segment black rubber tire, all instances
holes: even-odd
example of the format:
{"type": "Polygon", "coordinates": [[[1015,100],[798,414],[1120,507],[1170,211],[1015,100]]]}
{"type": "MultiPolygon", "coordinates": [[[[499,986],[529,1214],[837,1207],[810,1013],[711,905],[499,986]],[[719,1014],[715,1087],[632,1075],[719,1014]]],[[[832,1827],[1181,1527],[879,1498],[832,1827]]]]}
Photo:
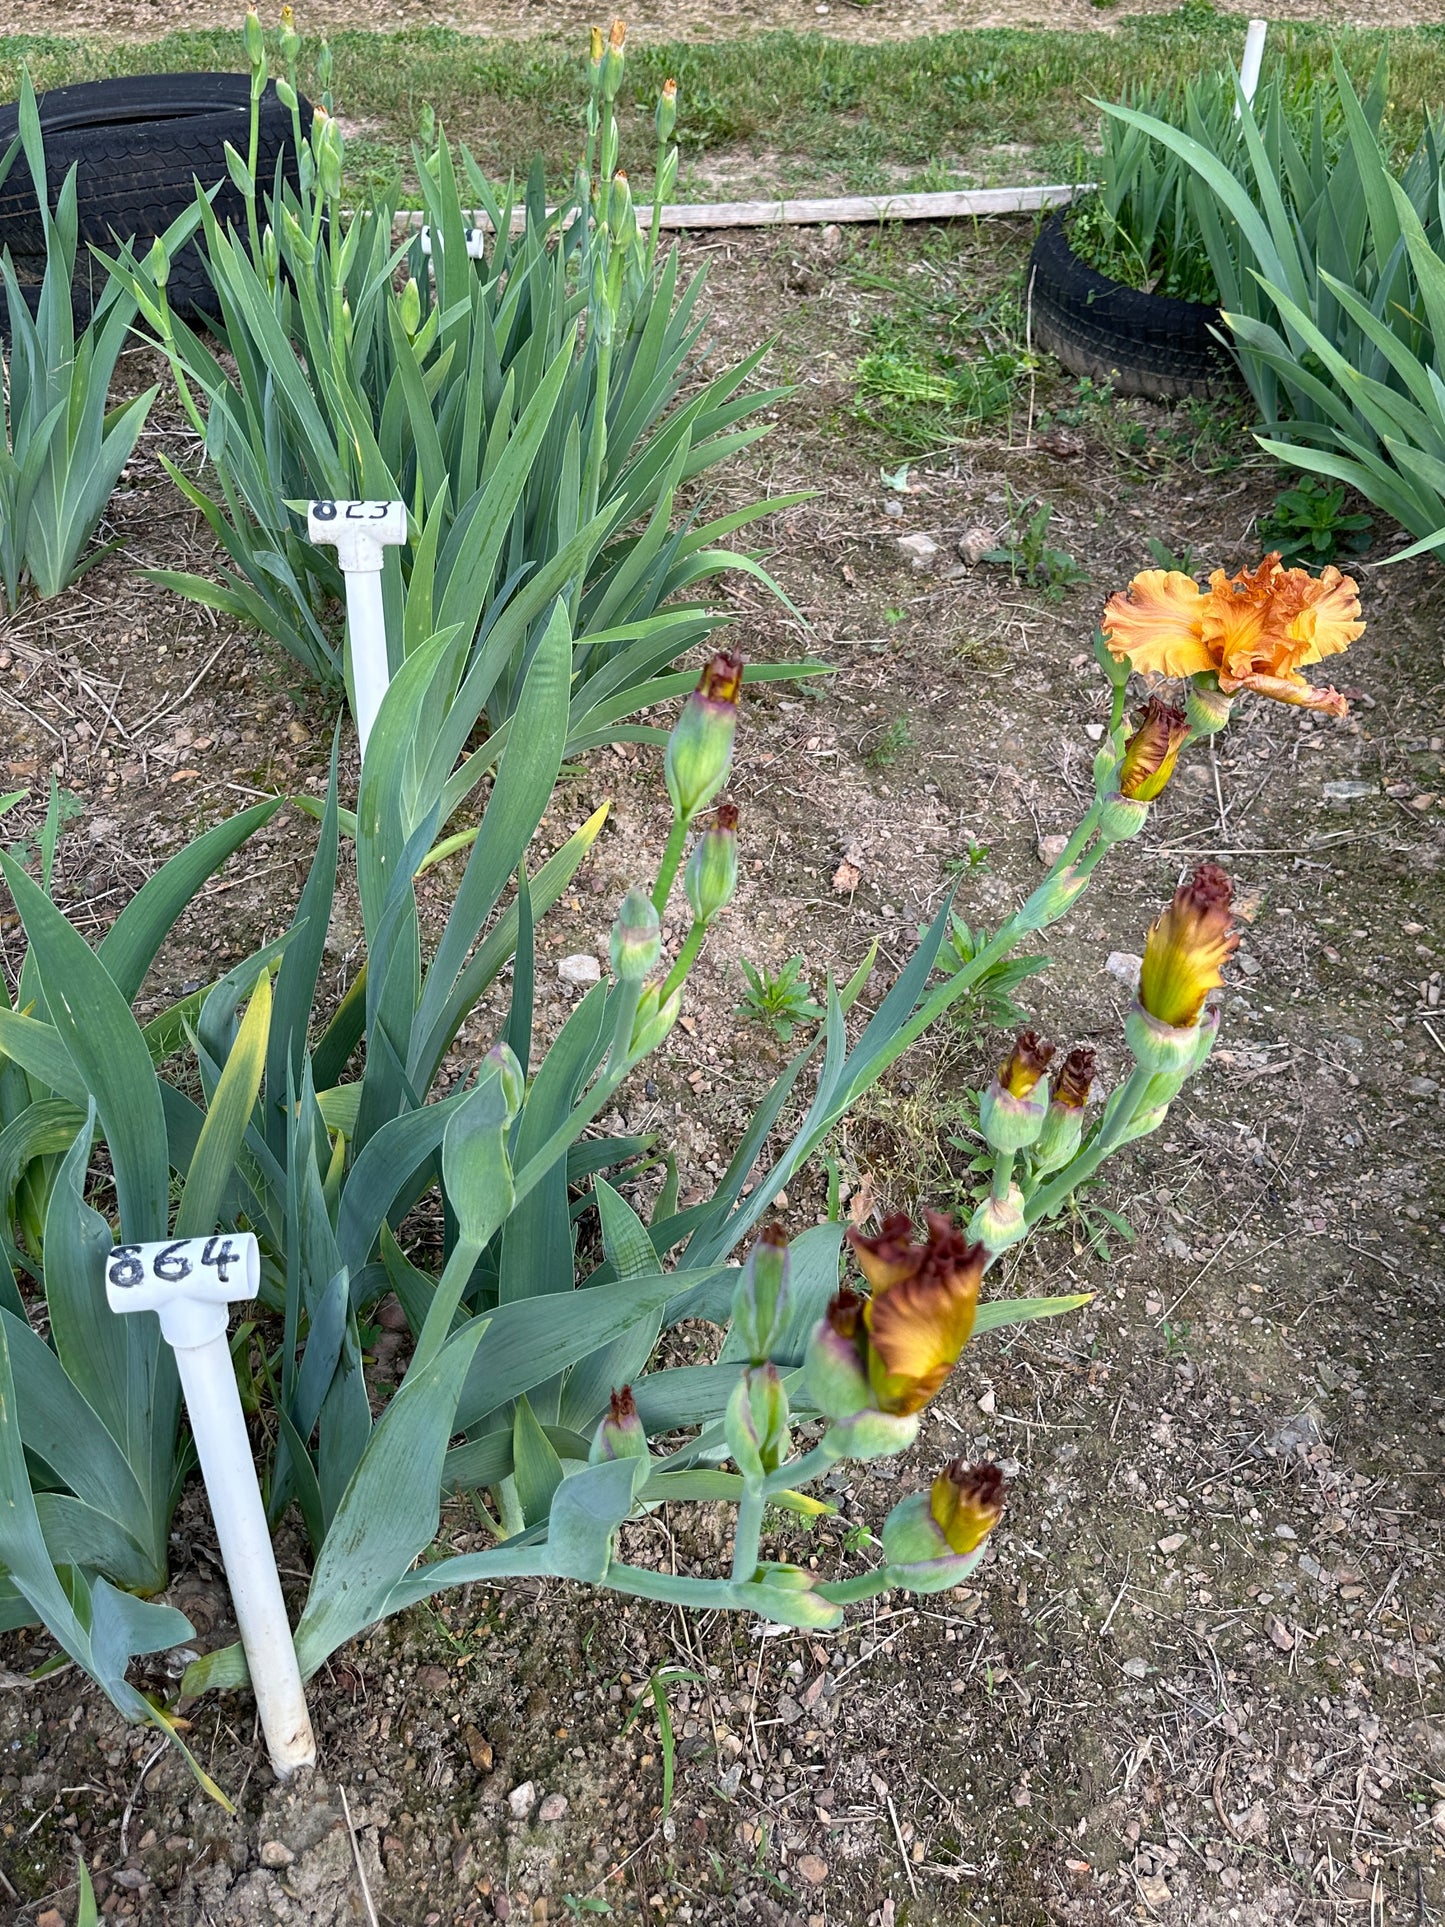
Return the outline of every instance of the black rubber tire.
{"type": "MultiPolygon", "coordinates": [[[[204,73],[145,76],[84,84],[51,91],[38,99],[52,207],[71,164],[76,163],[79,237],[73,295],[78,323],[89,316],[108,279],[86,244],[112,252],[118,242],[134,238],[138,255],[194,200],[196,179],[205,187],[221,184],[213,204],[222,226],[244,226],[247,201],[228,176],[224,149],[227,141],[245,157],[249,138],[250,82],[246,74],[204,73]]],[[[26,301],[34,308],[45,269],[44,231],[24,154],[18,154],[0,189],[0,247],[8,247],[26,301]]],[[[264,193],[274,181],[278,159],[292,184],[298,179],[291,113],[279,101],[270,83],[260,103],[257,174],[264,193]]],[[[215,312],[216,304],[197,238],[175,257],[168,284],[168,297],[176,313],[189,317],[215,312]]],[[[0,154],[18,132],[18,106],[0,106],[0,154]]],[[[312,105],[300,101],[303,137],[311,128],[312,105]]]]}
{"type": "Polygon", "coordinates": [[[1219,324],[1220,310],[1214,306],[1143,293],[1096,272],[1076,256],[1069,245],[1063,215],[1055,214],[1044,223],[1034,244],[1029,267],[1030,311],[1033,338],[1073,373],[1110,384],[1117,393],[1160,399],[1211,398],[1226,392],[1236,383],[1234,363],[1209,330],[1219,324]]]}

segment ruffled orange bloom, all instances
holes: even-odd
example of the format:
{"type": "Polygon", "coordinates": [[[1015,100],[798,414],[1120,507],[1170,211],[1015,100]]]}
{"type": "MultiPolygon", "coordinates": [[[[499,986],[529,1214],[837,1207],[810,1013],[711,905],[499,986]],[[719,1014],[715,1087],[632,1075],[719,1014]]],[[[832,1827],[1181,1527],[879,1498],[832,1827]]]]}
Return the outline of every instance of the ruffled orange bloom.
{"type": "Polygon", "coordinates": [[[1303,569],[1285,569],[1274,552],[1257,567],[1229,577],[1215,570],[1206,591],[1181,572],[1158,569],[1143,571],[1107,602],[1101,626],[1109,649],[1140,671],[1174,677],[1213,675],[1226,696],[1245,689],[1279,700],[1341,716],[1347,712],[1344,698],[1335,690],[1313,688],[1298,670],[1344,650],[1363,632],[1357,584],[1331,565],[1317,579],[1303,569]]]}
{"type": "Polygon", "coordinates": [[[913,1225],[903,1213],[885,1219],[880,1237],[870,1240],[851,1228],[847,1234],[874,1293],[861,1307],[851,1293],[841,1306],[836,1298],[827,1315],[834,1331],[861,1345],[862,1361],[879,1410],[896,1415],[910,1415],[923,1409],[940,1389],[971,1335],[986,1257],[983,1247],[969,1244],[945,1215],[926,1212],[927,1244],[912,1242],[913,1225]]]}
{"type": "Polygon", "coordinates": [[[1222,984],[1222,968],[1237,946],[1240,938],[1232,923],[1232,885],[1220,866],[1208,863],[1200,865],[1148,932],[1137,994],[1144,1010],[1161,1024],[1178,1030],[1196,1024],[1208,992],[1222,984]]]}

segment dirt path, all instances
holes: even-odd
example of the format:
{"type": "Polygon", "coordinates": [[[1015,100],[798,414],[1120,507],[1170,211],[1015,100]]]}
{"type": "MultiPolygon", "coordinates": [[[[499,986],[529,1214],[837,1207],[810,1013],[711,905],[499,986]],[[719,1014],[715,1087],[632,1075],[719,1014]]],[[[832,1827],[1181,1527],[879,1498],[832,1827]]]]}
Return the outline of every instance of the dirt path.
{"type": "MultiPolygon", "coordinates": [[[[1172,0],[1126,0],[1104,12],[1090,0],[876,0],[866,6],[843,0],[642,0],[623,8],[633,33],[649,40],[720,40],[775,30],[818,31],[839,39],[868,43],[971,28],[1033,27],[1107,32],[1123,18],[1171,11],[1172,0]]],[[[510,39],[557,38],[572,46],[607,11],[578,0],[388,0],[307,0],[297,11],[306,33],[371,27],[381,31],[434,25],[510,39]]],[[[233,26],[238,18],[237,0],[191,0],[180,19],[173,0],[15,0],[7,12],[7,31],[153,39],[182,26],[190,30],[233,26]]],[[[1441,0],[1271,0],[1270,20],[1378,27],[1441,24],[1441,0]]]]}

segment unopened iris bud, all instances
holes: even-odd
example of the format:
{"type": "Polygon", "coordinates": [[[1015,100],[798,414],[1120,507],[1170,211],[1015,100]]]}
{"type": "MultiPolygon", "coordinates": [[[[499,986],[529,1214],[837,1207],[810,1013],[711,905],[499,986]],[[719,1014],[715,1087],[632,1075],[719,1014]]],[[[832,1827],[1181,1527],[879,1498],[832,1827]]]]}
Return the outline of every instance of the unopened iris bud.
{"type": "Polygon", "coordinates": [[[403,329],[409,340],[413,339],[419,330],[421,319],[421,298],[419,284],[414,276],[410,276],[404,286],[399,297],[398,314],[403,329]]]}
{"type": "Polygon", "coordinates": [[[664,82],[655,111],[655,132],[659,146],[666,145],[671,139],[677,120],[677,81],[670,77],[664,82]]]}
{"type": "Polygon", "coordinates": [[[300,37],[296,29],[294,10],[290,4],[286,4],[281,7],[280,18],[280,43],[283,57],[289,64],[294,61],[300,46],[300,37]]]}
{"type": "Polygon", "coordinates": [[[646,1434],[638,1413],[630,1384],[612,1392],[608,1412],[599,1425],[589,1452],[589,1463],[594,1464],[625,1458],[646,1459],[649,1455],[646,1434]]]}
{"type": "Polygon", "coordinates": [[[1116,791],[1104,798],[1100,814],[1099,835],[1107,845],[1131,839],[1142,831],[1148,816],[1148,805],[1145,801],[1129,798],[1116,791]]]}
{"type": "Polygon", "coordinates": [[[1218,865],[1200,865],[1150,930],[1145,946],[1136,1001],[1126,1020],[1126,1036],[1140,1066],[1156,1074],[1188,1076],[1202,1058],[1198,1030],[1205,997],[1223,982],[1222,968],[1240,941],[1232,923],[1232,886],[1218,865]]]}
{"type": "Polygon", "coordinates": [[[170,273],[170,257],[160,237],[156,237],[153,241],[146,260],[147,272],[158,288],[164,288],[170,273]]]}
{"type": "Polygon", "coordinates": [[[622,79],[625,61],[624,49],[626,34],[626,23],[620,18],[614,18],[611,24],[606,50],[603,56],[601,72],[601,91],[604,99],[610,102],[615,101],[622,79]]]}
{"type": "Polygon", "coordinates": [[[1059,1169],[1075,1155],[1082,1138],[1084,1110],[1096,1071],[1096,1056],[1092,1050],[1080,1046],[1069,1053],[1055,1079],[1052,1097],[1042,1130],[1032,1149],[1035,1172],[1042,1174],[1059,1169]]]}
{"type": "Polygon", "coordinates": [[[790,1293],[789,1278],[791,1265],[787,1237],[779,1225],[767,1226],[753,1246],[744,1265],[733,1298],[733,1323],[752,1364],[759,1365],[767,1361],[786,1327],[790,1293]]]}
{"type": "Polygon", "coordinates": [[[594,24],[590,29],[589,46],[589,65],[594,74],[600,74],[605,44],[602,30],[594,24]]]}
{"type": "Polygon", "coordinates": [[[724,1417],[724,1430],[730,1452],[744,1478],[756,1480],[776,1470],[786,1454],[790,1440],[788,1398],[776,1366],[769,1362],[744,1371],[733,1391],[724,1417]]]}
{"type": "Polygon", "coordinates": [[[811,1402],[825,1418],[843,1420],[872,1406],[871,1389],[862,1358],[862,1316],[865,1300],[846,1286],[835,1295],[809,1338],[804,1365],[804,1383],[811,1402]]]}
{"type": "Polygon", "coordinates": [[[986,1197],[975,1211],[967,1229],[967,1236],[992,1257],[1023,1239],[1028,1229],[1023,1213],[1021,1193],[1017,1185],[1011,1185],[1005,1198],[986,1197]]]}
{"type": "Polygon", "coordinates": [[[1189,727],[1196,736],[1204,736],[1218,732],[1229,725],[1234,699],[1220,691],[1216,675],[1203,671],[1191,678],[1187,687],[1185,714],[1189,727]]]}
{"type": "Polygon", "coordinates": [[[318,86],[323,93],[329,88],[333,72],[334,58],[328,41],[323,43],[317,58],[316,67],[318,86]]]}
{"type": "Polygon", "coordinates": [[[1122,797],[1148,803],[1161,794],[1171,778],[1180,752],[1190,733],[1185,714],[1153,695],[1139,717],[1134,731],[1126,744],[1117,770],[1117,786],[1122,797]]]}
{"type": "Polygon", "coordinates": [[[265,57],[264,34],[257,10],[252,7],[247,10],[243,30],[243,47],[249,64],[254,71],[264,64],[265,57]]]}
{"type": "Polygon", "coordinates": [[[762,1564],[748,1581],[734,1588],[732,1596],[736,1602],[773,1622],[808,1630],[831,1630],[841,1623],[844,1611],[818,1594],[812,1573],[794,1564],[762,1564]]]}
{"type": "Polygon", "coordinates": [[[986,1461],[975,1466],[956,1459],[935,1480],[929,1492],[911,1495],[892,1510],[882,1532],[883,1550],[893,1578],[905,1589],[920,1593],[941,1591],[960,1583],[979,1564],[987,1538],[1002,1515],[1004,1482],[998,1467],[986,1461]]]}
{"type": "Polygon", "coordinates": [[[743,668],[741,657],[719,652],[703,671],[696,689],[688,699],[670,735],[665,756],[665,776],[675,815],[687,823],[721,790],[730,770],[743,668]]]}
{"type": "Polygon", "coordinates": [[[634,887],[626,893],[611,931],[610,958],[613,975],[618,982],[642,982],[657,965],[661,955],[661,923],[659,915],[646,893],[634,887]]]}
{"type": "Polygon", "coordinates": [[[738,874],[738,853],[737,834],[739,811],[735,805],[724,803],[717,807],[713,824],[698,838],[684,870],[684,889],[694,919],[705,926],[730,902],[735,892],[738,874]]]}
{"type": "Polygon", "coordinates": [[[479,1068],[479,1081],[491,1075],[496,1075],[509,1119],[514,1117],[521,1107],[525,1097],[526,1079],[519,1060],[510,1045],[500,1041],[487,1051],[479,1068]]]}
{"type": "Polygon", "coordinates": [[[671,994],[665,1004],[660,1001],[660,986],[649,986],[643,993],[638,1006],[632,1035],[631,1054],[635,1056],[646,1055],[658,1047],[669,1034],[681,1012],[682,994],[681,986],[671,994]]]}
{"type": "Polygon", "coordinates": [[[612,191],[607,202],[607,224],[611,231],[613,246],[625,250],[637,239],[637,210],[632,204],[632,183],[620,166],[612,178],[612,191]]]}
{"type": "Polygon", "coordinates": [[[299,99],[295,89],[285,77],[279,77],[275,83],[275,89],[278,101],[282,107],[288,111],[293,111],[299,106],[299,99]]]}
{"type": "Polygon", "coordinates": [[[319,140],[315,135],[316,122],[313,122],[313,144],[316,149],[318,176],[324,197],[332,201],[340,196],[344,155],[344,139],[339,124],[333,116],[326,116],[323,120],[318,113],[317,119],[320,123],[319,140]]]}
{"type": "Polygon", "coordinates": [[[1208,992],[1222,984],[1222,968],[1240,942],[1232,921],[1232,887],[1228,876],[1216,865],[1206,862],[1177,890],[1173,901],[1150,929],[1141,966],[1138,993],[1140,1005],[1157,1023],[1174,1028],[1191,1028],[1197,1024],[1208,992]]]}
{"type": "Polygon", "coordinates": [[[1048,1107],[1048,1087],[1044,1075],[1056,1049],[1041,1038],[1032,1028],[1019,1032],[1010,1055],[980,1099],[980,1122],[986,1141],[994,1151],[1015,1152],[1032,1144],[1040,1133],[1048,1107]]]}

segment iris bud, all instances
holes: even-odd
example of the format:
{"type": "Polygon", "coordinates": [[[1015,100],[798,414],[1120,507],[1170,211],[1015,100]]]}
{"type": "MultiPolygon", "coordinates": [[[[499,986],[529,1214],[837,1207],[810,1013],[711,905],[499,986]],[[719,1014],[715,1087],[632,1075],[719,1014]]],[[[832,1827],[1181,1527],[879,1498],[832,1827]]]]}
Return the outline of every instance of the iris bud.
{"type": "Polygon", "coordinates": [[[640,982],[657,966],[661,953],[661,925],[659,915],[646,893],[634,887],[626,893],[612,928],[610,943],[610,958],[613,975],[617,981],[640,982]]]}
{"type": "Polygon", "coordinates": [[[612,1391],[608,1412],[599,1425],[589,1452],[589,1463],[593,1464],[625,1458],[646,1459],[649,1455],[646,1435],[637,1410],[631,1387],[625,1384],[621,1389],[612,1391]]]}
{"type": "Polygon", "coordinates": [[[739,813],[735,805],[724,803],[717,806],[714,823],[698,838],[684,870],[684,889],[694,919],[705,926],[730,902],[735,892],[738,874],[738,851],[737,832],[739,813]]]}
{"type": "Polygon", "coordinates": [[[734,1588],[733,1596],[737,1603],[774,1622],[807,1630],[830,1630],[842,1623],[843,1609],[824,1599],[815,1589],[812,1574],[799,1566],[783,1564],[762,1564],[750,1580],[734,1588]]]}
{"type": "Polygon", "coordinates": [[[264,34],[257,10],[253,7],[247,10],[243,30],[243,48],[253,72],[264,65],[265,59],[264,34]]]}
{"type": "Polygon", "coordinates": [[[992,1257],[1023,1239],[1028,1229],[1023,1214],[1021,1193],[1017,1185],[1010,1185],[1007,1197],[999,1200],[990,1195],[977,1207],[967,1229],[967,1237],[984,1248],[992,1257]]]}
{"type": "Polygon", "coordinates": [[[657,141],[660,146],[670,141],[676,124],[677,114],[677,81],[670,77],[664,82],[655,111],[655,129],[657,141]]]}
{"type": "Polygon", "coordinates": [[[754,1244],[743,1267],[733,1298],[733,1324],[746,1347],[751,1364],[762,1365],[770,1356],[786,1326],[789,1303],[790,1258],[787,1238],[780,1226],[768,1226],[754,1244]]]}
{"type": "Polygon", "coordinates": [[[681,987],[674,991],[664,1004],[660,1003],[660,986],[652,986],[644,991],[638,1005],[631,1044],[631,1052],[635,1057],[648,1054],[663,1042],[674,1026],[681,1011],[682,997],[681,987]]]}
{"type": "Polygon", "coordinates": [[[776,1470],[786,1453],[790,1440],[788,1399],[776,1366],[770,1363],[749,1368],[742,1374],[730,1397],[723,1424],[730,1453],[745,1478],[757,1480],[776,1470]]]}
{"type": "Polygon", "coordinates": [[[665,778],[676,817],[687,823],[721,790],[730,770],[743,668],[741,657],[721,652],[711,659],[670,734],[665,757],[665,778]]]}
{"type": "Polygon", "coordinates": [[[1219,690],[1217,678],[1207,671],[1191,678],[1186,691],[1185,715],[1190,728],[1197,737],[1217,733],[1228,725],[1235,699],[1219,690]]]}
{"type": "Polygon", "coordinates": [[[419,284],[414,276],[410,276],[403,288],[399,298],[399,318],[403,329],[409,340],[413,340],[421,326],[421,298],[419,284]]]}

